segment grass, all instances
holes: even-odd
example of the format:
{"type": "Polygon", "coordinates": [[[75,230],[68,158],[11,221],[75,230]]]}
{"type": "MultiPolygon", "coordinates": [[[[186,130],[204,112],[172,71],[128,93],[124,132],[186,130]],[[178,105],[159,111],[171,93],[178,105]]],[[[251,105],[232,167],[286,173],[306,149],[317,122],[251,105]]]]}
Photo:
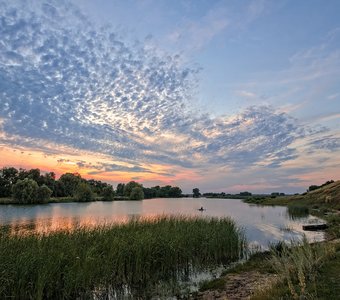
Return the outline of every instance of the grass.
{"type": "Polygon", "coordinates": [[[161,282],[177,280],[203,270],[222,264],[227,264],[240,258],[245,246],[245,242],[243,234],[229,218],[218,219],[214,218],[162,217],[152,220],[133,220],[126,224],[116,225],[89,229],[81,228],[71,232],[65,231],[53,233],[47,235],[29,234],[24,236],[20,235],[11,235],[4,230],[1,231],[0,242],[0,298],[35,299],[43,299],[47,298],[60,299],[91,298],[95,294],[99,297],[105,297],[119,293],[127,289],[134,298],[140,297],[149,298],[148,293],[161,282]]]}
{"type": "Polygon", "coordinates": [[[319,270],[317,279],[316,283],[317,297],[325,299],[335,299],[339,297],[340,293],[340,271],[339,273],[340,267],[340,243],[337,243],[335,246],[336,251],[334,256],[332,256],[329,260],[325,262],[319,270]]]}
{"type": "Polygon", "coordinates": [[[226,281],[222,278],[217,278],[212,280],[203,281],[200,285],[199,291],[204,292],[202,291],[213,290],[222,290],[225,286],[226,281]]]}
{"type": "Polygon", "coordinates": [[[239,274],[245,272],[253,271],[257,271],[260,273],[274,273],[274,270],[271,264],[268,259],[271,257],[271,253],[269,251],[266,251],[262,252],[257,252],[251,255],[248,260],[245,261],[240,263],[235,264],[235,266],[224,271],[220,276],[224,276],[231,273],[237,273],[239,274]]]}
{"type": "Polygon", "coordinates": [[[309,244],[305,239],[302,244],[296,244],[291,247],[284,245],[278,250],[273,249],[270,257],[267,261],[272,267],[276,275],[278,275],[279,281],[268,290],[260,290],[250,299],[255,300],[284,299],[336,299],[339,294],[340,286],[338,283],[340,278],[339,270],[340,262],[340,244],[336,246],[330,243],[323,243],[309,244]]]}
{"type": "Polygon", "coordinates": [[[9,197],[4,197],[6,198],[0,198],[0,204],[12,204],[13,203],[13,199],[9,197]]]}

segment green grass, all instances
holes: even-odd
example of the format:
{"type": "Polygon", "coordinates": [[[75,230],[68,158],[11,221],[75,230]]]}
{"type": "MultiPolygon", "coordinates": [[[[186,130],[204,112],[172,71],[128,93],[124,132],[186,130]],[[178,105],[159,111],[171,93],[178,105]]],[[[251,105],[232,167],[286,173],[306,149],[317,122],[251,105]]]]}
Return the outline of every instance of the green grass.
{"type": "Polygon", "coordinates": [[[222,264],[226,264],[239,259],[245,245],[244,236],[230,219],[173,217],[161,217],[154,220],[132,221],[126,224],[102,227],[91,229],[81,228],[71,232],[64,231],[43,235],[31,234],[23,236],[10,234],[4,230],[0,231],[0,298],[35,299],[53,298],[60,299],[91,298],[94,291],[100,296],[105,296],[128,288],[133,297],[150,297],[144,293],[151,291],[153,287],[162,282],[177,280],[187,276],[194,272],[198,272],[222,264]]]}
{"type": "Polygon", "coordinates": [[[0,198],[0,204],[12,204],[13,203],[13,199],[9,197],[5,197],[7,198],[0,198]]]}
{"type": "Polygon", "coordinates": [[[216,279],[205,281],[203,281],[200,285],[199,291],[204,292],[202,291],[213,290],[222,290],[225,286],[226,283],[224,279],[222,278],[216,278],[216,279]]]}
{"type": "Polygon", "coordinates": [[[328,242],[309,244],[305,239],[302,244],[294,244],[290,247],[284,245],[276,250],[272,249],[271,257],[266,260],[271,265],[276,275],[278,275],[279,281],[268,290],[263,291],[259,291],[250,299],[255,300],[284,299],[336,299],[339,294],[340,286],[339,282],[340,276],[339,272],[340,260],[340,243],[337,247],[328,242]]]}
{"type": "Polygon", "coordinates": [[[272,273],[275,271],[274,270],[271,263],[269,261],[270,256],[271,258],[271,254],[268,250],[264,252],[258,252],[251,255],[246,261],[239,263],[235,264],[235,266],[224,271],[220,276],[224,276],[231,273],[237,273],[239,274],[245,272],[253,271],[257,271],[261,273],[272,273]]]}
{"type": "Polygon", "coordinates": [[[317,299],[337,299],[340,294],[340,243],[336,243],[336,254],[323,264],[323,266],[319,270],[316,283],[317,299]]]}

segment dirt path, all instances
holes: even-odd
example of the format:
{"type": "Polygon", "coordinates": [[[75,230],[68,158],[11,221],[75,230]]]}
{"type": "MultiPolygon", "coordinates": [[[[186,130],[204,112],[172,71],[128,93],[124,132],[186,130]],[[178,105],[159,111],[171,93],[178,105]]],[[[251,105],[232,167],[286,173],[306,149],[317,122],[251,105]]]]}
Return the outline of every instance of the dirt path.
{"type": "Polygon", "coordinates": [[[231,300],[250,299],[250,297],[255,291],[260,289],[263,290],[267,289],[275,283],[277,279],[276,275],[270,274],[262,274],[256,271],[251,271],[247,272],[244,272],[240,274],[229,274],[222,278],[225,280],[225,285],[223,289],[219,290],[209,290],[204,292],[200,292],[196,297],[189,298],[195,300],[201,300],[226,299],[231,300]]]}

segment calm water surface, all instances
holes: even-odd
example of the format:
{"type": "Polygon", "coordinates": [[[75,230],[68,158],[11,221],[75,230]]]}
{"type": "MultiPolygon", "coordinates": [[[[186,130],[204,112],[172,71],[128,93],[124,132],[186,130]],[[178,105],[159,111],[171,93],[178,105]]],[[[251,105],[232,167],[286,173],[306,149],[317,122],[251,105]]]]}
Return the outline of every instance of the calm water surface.
{"type": "Polygon", "coordinates": [[[125,222],[134,217],[143,217],[150,218],[161,215],[185,215],[198,216],[231,217],[245,232],[249,242],[255,245],[266,247],[268,243],[283,240],[299,239],[305,233],[309,240],[321,240],[325,237],[322,232],[302,232],[302,224],[318,222],[321,220],[311,216],[307,216],[300,218],[293,218],[289,215],[286,207],[274,206],[257,206],[244,203],[237,199],[176,198],[178,199],[156,199],[137,201],[92,202],[88,203],[58,203],[42,205],[21,206],[15,205],[0,205],[0,225],[7,225],[13,233],[30,231],[41,232],[49,232],[62,229],[72,229],[78,226],[92,226],[116,222],[125,222]],[[206,210],[202,212],[198,210],[202,205],[206,210]]]}

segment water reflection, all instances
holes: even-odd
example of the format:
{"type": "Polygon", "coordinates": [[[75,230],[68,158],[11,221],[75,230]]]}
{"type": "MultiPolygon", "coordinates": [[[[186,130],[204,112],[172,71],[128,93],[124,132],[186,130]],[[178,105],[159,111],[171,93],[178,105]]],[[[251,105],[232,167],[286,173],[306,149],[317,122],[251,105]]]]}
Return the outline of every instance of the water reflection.
{"type": "MultiPolygon", "coordinates": [[[[264,246],[282,240],[300,239],[302,235],[302,224],[313,222],[317,219],[307,214],[293,212],[285,207],[261,206],[249,205],[237,199],[229,199],[183,198],[181,199],[155,199],[140,201],[126,201],[79,203],[66,203],[25,206],[4,205],[0,206],[0,225],[7,225],[11,233],[17,233],[22,234],[26,232],[48,233],[59,230],[72,230],[79,227],[90,227],[114,223],[126,222],[135,217],[152,218],[163,214],[168,215],[175,215],[208,216],[223,217],[228,216],[234,219],[239,226],[243,228],[249,241],[257,245],[264,246]],[[206,210],[202,212],[197,210],[203,206],[206,210]]],[[[322,232],[306,232],[307,238],[311,240],[321,240],[325,237],[322,232]]]]}

